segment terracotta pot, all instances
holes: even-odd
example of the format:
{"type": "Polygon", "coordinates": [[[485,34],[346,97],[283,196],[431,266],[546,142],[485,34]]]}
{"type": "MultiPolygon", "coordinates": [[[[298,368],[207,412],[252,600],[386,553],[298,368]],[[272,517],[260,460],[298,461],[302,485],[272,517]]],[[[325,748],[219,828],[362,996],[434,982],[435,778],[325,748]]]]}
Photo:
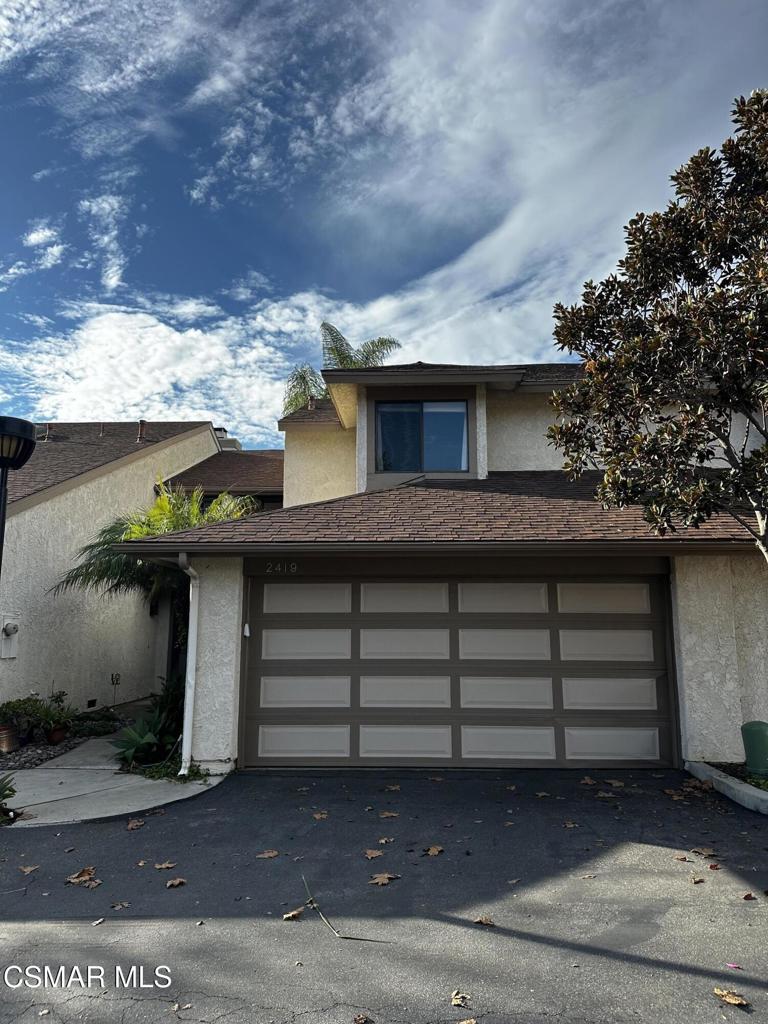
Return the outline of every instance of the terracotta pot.
{"type": "Polygon", "coordinates": [[[0,725],[0,754],[4,754],[11,753],[19,749],[19,741],[15,726],[11,725],[0,725]]]}
{"type": "Polygon", "coordinates": [[[48,731],[46,734],[46,739],[49,745],[56,745],[64,741],[67,735],[68,730],[66,726],[56,726],[48,731]]]}

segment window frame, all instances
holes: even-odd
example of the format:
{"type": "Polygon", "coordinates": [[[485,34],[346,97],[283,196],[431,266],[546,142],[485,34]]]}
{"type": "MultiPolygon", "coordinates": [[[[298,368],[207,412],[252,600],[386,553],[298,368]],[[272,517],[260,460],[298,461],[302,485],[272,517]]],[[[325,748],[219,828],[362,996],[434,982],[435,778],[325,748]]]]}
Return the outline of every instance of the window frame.
{"type": "Polygon", "coordinates": [[[430,397],[426,398],[384,397],[373,398],[373,424],[374,432],[373,441],[374,473],[395,475],[411,474],[428,475],[435,474],[439,475],[448,474],[469,475],[472,471],[472,454],[470,440],[471,419],[470,414],[470,400],[465,397],[430,397]],[[416,405],[420,406],[419,468],[411,470],[392,470],[379,467],[379,410],[381,405],[416,405]],[[464,408],[464,450],[462,454],[462,461],[466,461],[466,468],[424,468],[425,452],[424,407],[429,404],[437,404],[442,402],[449,404],[462,404],[464,408]]]}

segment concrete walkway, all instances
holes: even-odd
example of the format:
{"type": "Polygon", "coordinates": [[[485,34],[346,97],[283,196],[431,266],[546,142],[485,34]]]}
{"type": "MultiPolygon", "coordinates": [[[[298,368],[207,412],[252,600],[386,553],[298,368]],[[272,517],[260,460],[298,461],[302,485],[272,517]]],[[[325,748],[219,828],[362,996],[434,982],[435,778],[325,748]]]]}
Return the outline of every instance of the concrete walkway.
{"type": "Polygon", "coordinates": [[[118,772],[110,737],[97,737],[86,742],[37,768],[19,770],[13,773],[17,794],[9,804],[16,809],[23,809],[23,817],[13,825],[14,829],[44,825],[61,825],[126,814],[138,814],[144,811],[198,795],[220,782],[222,777],[215,777],[204,783],[178,783],[165,780],[150,780],[141,776],[118,772]]]}

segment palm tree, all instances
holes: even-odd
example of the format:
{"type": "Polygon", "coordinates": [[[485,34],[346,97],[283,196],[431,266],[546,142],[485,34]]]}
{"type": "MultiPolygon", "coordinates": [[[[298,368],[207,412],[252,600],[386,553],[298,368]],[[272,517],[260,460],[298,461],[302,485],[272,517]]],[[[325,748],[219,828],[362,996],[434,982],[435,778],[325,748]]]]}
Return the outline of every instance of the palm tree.
{"type": "Polygon", "coordinates": [[[134,592],[142,593],[151,604],[163,597],[173,595],[183,588],[185,577],[180,570],[147,562],[116,552],[113,546],[122,542],[155,536],[217,522],[236,519],[259,509],[259,504],[249,497],[234,497],[226,493],[219,494],[206,508],[202,487],[188,493],[181,487],[171,488],[159,482],[157,496],[150,506],[120,516],[100,529],[93,540],[78,551],[78,563],[66,572],[52,589],[55,596],[74,589],[97,591],[105,596],[134,592]]]}
{"type": "MultiPolygon", "coordinates": [[[[323,362],[323,368],[356,369],[382,365],[387,357],[401,347],[394,337],[382,336],[368,340],[355,349],[335,326],[327,322],[322,322],[321,327],[323,362]]],[[[294,368],[287,380],[282,414],[286,415],[311,405],[316,400],[328,397],[328,392],[321,374],[306,362],[294,368]]]]}

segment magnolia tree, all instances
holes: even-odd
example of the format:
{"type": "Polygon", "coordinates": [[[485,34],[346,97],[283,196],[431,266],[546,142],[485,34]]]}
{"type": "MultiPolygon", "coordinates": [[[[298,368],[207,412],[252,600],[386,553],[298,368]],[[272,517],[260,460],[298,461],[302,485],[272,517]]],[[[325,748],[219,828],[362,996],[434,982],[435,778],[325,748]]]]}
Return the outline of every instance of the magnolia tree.
{"type": "Polygon", "coordinates": [[[649,525],[660,534],[703,523],[716,513],[728,513],[744,526],[768,560],[768,367],[768,89],[737,100],[733,109],[734,134],[718,150],[702,149],[672,176],[675,197],[662,212],[636,215],[626,228],[626,253],[616,272],[600,283],[586,282],[579,305],[555,307],[557,347],[584,360],[584,378],[552,398],[559,419],[549,435],[564,455],[566,469],[574,478],[590,467],[602,471],[597,497],[608,507],[640,506],[649,525]]]}

